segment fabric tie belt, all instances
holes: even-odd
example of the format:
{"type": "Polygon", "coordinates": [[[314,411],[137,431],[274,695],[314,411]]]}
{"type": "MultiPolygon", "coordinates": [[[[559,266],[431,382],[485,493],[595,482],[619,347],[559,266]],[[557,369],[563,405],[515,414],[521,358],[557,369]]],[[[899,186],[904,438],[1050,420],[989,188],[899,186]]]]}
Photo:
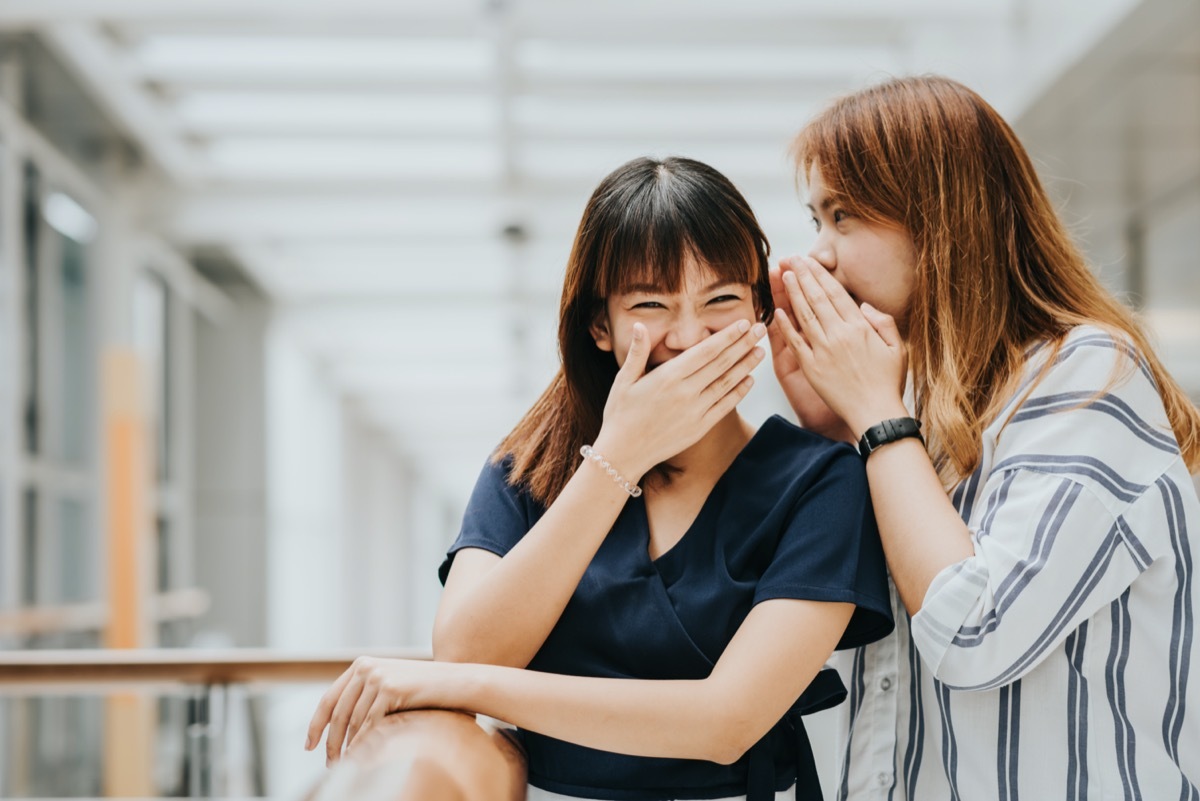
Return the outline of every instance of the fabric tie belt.
{"type": "Polygon", "coordinates": [[[847,691],[837,672],[825,667],[817,675],[785,715],[779,726],[752,747],[748,755],[747,801],[774,801],[776,777],[774,757],[772,745],[780,735],[794,738],[797,772],[795,791],[796,801],[823,801],[816,764],[802,719],[803,715],[811,714],[836,706],[846,698],[847,691]]]}

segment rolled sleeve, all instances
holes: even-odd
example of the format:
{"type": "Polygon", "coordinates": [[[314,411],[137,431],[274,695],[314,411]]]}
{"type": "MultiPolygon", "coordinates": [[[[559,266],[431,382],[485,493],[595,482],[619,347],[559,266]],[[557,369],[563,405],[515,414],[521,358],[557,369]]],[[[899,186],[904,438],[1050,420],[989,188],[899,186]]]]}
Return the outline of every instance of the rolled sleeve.
{"type": "Polygon", "coordinates": [[[1024,676],[1084,621],[1119,597],[1149,564],[1123,516],[1114,516],[1103,500],[1072,478],[1031,470],[1016,470],[996,478],[982,526],[971,532],[976,554],[942,570],[928,587],[921,610],[912,618],[913,642],[937,678],[955,688],[981,690],[1003,686],[1024,676]]]}

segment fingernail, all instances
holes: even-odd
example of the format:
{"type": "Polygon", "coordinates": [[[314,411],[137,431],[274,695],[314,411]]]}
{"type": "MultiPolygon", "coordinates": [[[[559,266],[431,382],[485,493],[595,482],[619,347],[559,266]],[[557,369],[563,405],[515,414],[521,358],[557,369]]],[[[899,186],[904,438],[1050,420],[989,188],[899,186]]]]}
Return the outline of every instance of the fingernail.
{"type": "Polygon", "coordinates": [[[737,327],[738,331],[743,333],[750,329],[751,325],[749,321],[744,319],[737,322],[737,327]]]}
{"type": "Polygon", "coordinates": [[[765,350],[761,346],[757,346],[753,351],[754,357],[762,359],[765,355],[765,350]]]}
{"type": "Polygon", "coordinates": [[[305,750],[311,750],[312,746],[311,737],[307,738],[306,738],[304,746],[305,750]]]}
{"type": "Polygon", "coordinates": [[[753,333],[755,337],[760,338],[765,335],[767,331],[766,327],[763,323],[759,322],[754,325],[753,333]]]}

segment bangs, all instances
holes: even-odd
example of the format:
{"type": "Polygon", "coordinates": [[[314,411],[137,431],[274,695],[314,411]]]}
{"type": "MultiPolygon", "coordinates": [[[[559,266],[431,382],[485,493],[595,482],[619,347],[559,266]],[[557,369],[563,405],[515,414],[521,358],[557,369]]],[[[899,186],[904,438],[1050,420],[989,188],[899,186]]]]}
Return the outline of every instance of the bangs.
{"type": "Polygon", "coordinates": [[[740,213],[738,205],[714,194],[712,184],[698,185],[687,174],[670,173],[656,182],[644,184],[614,200],[610,209],[614,214],[595,253],[592,293],[597,299],[624,292],[635,286],[655,286],[674,293],[682,289],[688,263],[693,260],[716,278],[727,282],[754,285],[763,279],[764,266],[759,254],[765,250],[757,224],[740,213]]]}
{"type": "Polygon", "coordinates": [[[895,188],[905,183],[895,168],[905,169],[908,165],[897,164],[896,136],[904,133],[882,114],[882,104],[877,101],[876,92],[881,93],[885,87],[876,87],[838,100],[806,125],[793,141],[790,150],[797,172],[797,183],[806,185],[813,166],[819,167],[827,194],[850,214],[872,222],[895,224],[904,222],[904,207],[897,204],[895,188]]]}

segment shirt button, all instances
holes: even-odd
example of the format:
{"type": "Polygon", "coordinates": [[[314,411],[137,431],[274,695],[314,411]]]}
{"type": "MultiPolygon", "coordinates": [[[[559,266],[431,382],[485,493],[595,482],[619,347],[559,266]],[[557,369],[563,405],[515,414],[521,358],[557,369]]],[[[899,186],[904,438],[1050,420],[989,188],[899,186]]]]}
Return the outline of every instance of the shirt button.
{"type": "Polygon", "coordinates": [[[891,676],[883,676],[879,682],[879,686],[881,691],[888,691],[892,688],[893,682],[891,676]]]}
{"type": "Polygon", "coordinates": [[[880,787],[885,787],[889,785],[891,781],[891,774],[882,772],[877,775],[877,780],[880,787]]]}

